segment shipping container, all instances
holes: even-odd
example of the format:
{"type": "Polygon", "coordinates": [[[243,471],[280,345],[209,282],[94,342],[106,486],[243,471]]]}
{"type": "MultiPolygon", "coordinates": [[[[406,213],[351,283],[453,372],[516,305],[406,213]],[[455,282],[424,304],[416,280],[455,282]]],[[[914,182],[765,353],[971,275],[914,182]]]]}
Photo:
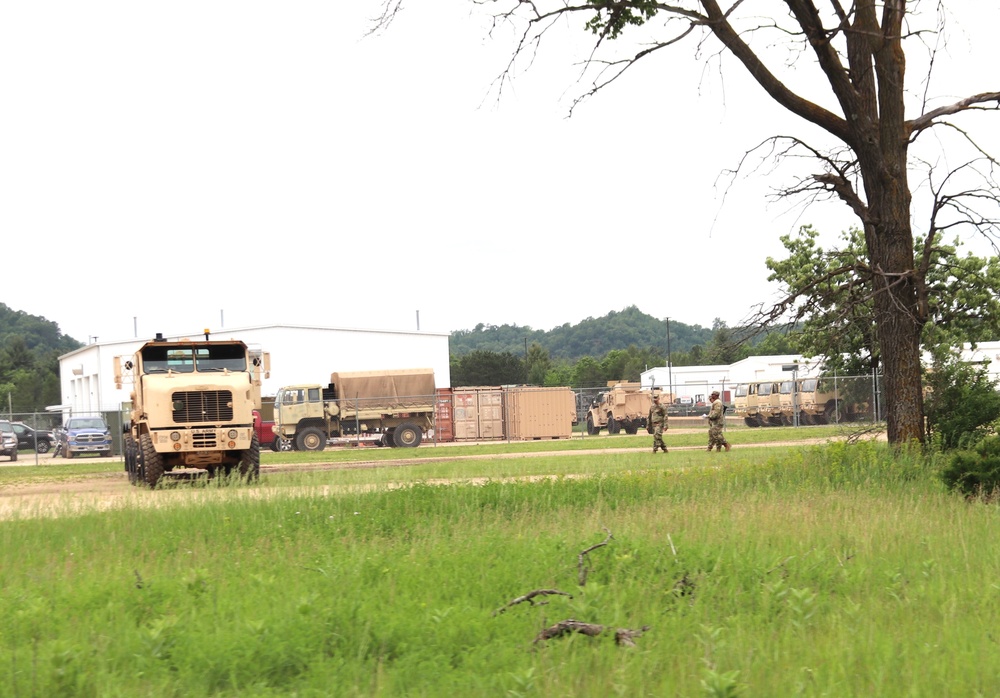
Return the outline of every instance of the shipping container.
{"type": "Polygon", "coordinates": [[[510,440],[529,440],[571,438],[576,413],[574,392],[569,388],[512,387],[506,390],[506,434],[510,440]]]}
{"type": "Polygon", "coordinates": [[[454,441],[453,397],[451,388],[436,389],[435,417],[435,439],[439,442],[449,442],[454,441]]]}
{"type": "Polygon", "coordinates": [[[453,431],[455,440],[496,440],[504,438],[503,423],[503,410],[504,392],[502,388],[495,386],[485,387],[458,387],[452,389],[453,403],[453,431]]]}

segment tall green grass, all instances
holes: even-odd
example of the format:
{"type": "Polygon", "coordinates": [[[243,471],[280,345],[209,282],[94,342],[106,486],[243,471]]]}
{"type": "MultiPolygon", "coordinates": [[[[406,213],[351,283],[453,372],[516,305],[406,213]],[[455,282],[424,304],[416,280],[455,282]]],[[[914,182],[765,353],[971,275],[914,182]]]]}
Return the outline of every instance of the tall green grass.
{"type": "Polygon", "coordinates": [[[264,478],[258,487],[185,488],[137,493],[116,509],[51,519],[24,518],[0,523],[0,693],[5,696],[603,696],[788,695],[889,696],[995,695],[1000,663],[996,643],[1000,581],[997,509],[944,493],[930,460],[875,444],[835,445],[777,452],[747,449],[738,457],[691,453],[689,460],[609,453],[526,459],[474,483],[435,484],[412,468],[324,472],[322,481],[286,475],[264,478]],[[631,648],[616,646],[609,633],[532,642],[544,627],[569,618],[616,628],[649,628],[631,648]],[[569,459],[590,475],[524,480],[526,472],[560,471],[569,459]],[[573,596],[547,596],[494,613],[514,598],[537,589],[557,589],[573,596]],[[614,537],[585,556],[586,584],[579,586],[580,552],[606,539],[614,537]],[[192,502],[187,506],[147,506],[151,502],[192,502]]]}

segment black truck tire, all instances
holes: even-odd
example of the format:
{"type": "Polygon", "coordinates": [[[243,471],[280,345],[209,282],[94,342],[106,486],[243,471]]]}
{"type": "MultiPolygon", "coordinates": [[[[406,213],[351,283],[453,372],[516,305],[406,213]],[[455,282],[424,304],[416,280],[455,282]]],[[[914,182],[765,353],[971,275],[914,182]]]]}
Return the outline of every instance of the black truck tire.
{"type": "Polygon", "coordinates": [[[419,446],[422,440],[422,431],[418,426],[412,423],[403,423],[395,428],[393,432],[393,441],[397,447],[415,447],[419,446]]]}
{"type": "Polygon", "coordinates": [[[140,435],[140,456],[141,460],[140,471],[143,481],[152,489],[156,487],[164,472],[162,456],[153,448],[151,437],[147,434],[140,435]]]}
{"type": "Polygon", "coordinates": [[[323,431],[316,427],[307,427],[299,431],[295,436],[295,440],[296,450],[303,451],[321,451],[325,449],[327,438],[323,431]]]}
{"type": "Polygon", "coordinates": [[[254,433],[251,443],[250,448],[242,452],[239,465],[239,476],[249,482],[255,481],[259,479],[260,464],[260,446],[258,438],[254,433]]]}

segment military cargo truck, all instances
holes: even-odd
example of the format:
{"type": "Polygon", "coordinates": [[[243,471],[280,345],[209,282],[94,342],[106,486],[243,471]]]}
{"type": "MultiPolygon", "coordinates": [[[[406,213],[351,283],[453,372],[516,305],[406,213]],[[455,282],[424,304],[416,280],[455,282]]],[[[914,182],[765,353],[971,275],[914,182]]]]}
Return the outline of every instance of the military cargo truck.
{"type": "Polygon", "coordinates": [[[855,410],[841,402],[831,380],[819,378],[806,378],[800,380],[799,389],[799,399],[801,407],[800,417],[804,424],[830,424],[855,418],[855,410]]]}
{"type": "Polygon", "coordinates": [[[591,405],[587,417],[587,432],[592,435],[598,434],[602,428],[607,428],[609,434],[617,434],[623,431],[628,434],[636,434],[638,430],[645,428],[652,401],[652,391],[642,390],[639,382],[608,381],[608,390],[600,392],[591,405]]]}
{"type": "Polygon", "coordinates": [[[114,357],[115,385],[120,389],[125,381],[132,381],[131,401],[132,405],[123,446],[125,469],[132,484],[155,487],[165,473],[177,468],[195,468],[207,471],[210,477],[220,472],[229,475],[235,467],[242,478],[254,479],[259,475],[260,445],[254,430],[254,410],[260,408],[261,372],[269,373],[269,354],[251,351],[241,340],[211,340],[206,329],[204,340],[166,341],[160,333],[140,348],[131,359],[114,357]]]}
{"type": "Polygon", "coordinates": [[[780,383],[776,381],[762,381],[757,384],[758,408],[758,422],[760,426],[780,426],[782,422],[782,409],[780,391],[780,383]]]}
{"type": "Polygon", "coordinates": [[[310,451],[324,451],[329,439],[353,435],[374,434],[380,445],[394,447],[418,447],[426,431],[434,427],[435,385],[433,369],[398,369],[394,370],[332,373],[328,385],[308,384],[282,387],[277,393],[274,404],[274,431],[282,449],[288,446],[295,450],[310,451]]]}
{"type": "Polygon", "coordinates": [[[759,383],[742,383],[737,385],[734,394],[734,408],[737,416],[743,418],[746,425],[752,427],[758,427],[767,423],[766,417],[762,416],[760,410],[760,398],[758,394],[759,383]]]}
{"type": "Polygon", "coordinates": [[[801,381],[794,381],[790,379],[779,383],[780,415],[781,423],[787,426],[797,424],[805,424],[801,410],[801,381]]]}

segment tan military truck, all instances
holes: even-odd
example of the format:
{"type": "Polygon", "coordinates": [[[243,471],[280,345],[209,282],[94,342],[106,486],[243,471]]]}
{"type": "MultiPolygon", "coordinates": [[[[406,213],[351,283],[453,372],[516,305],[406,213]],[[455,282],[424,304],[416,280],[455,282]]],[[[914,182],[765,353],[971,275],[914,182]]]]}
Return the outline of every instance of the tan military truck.
{"type": "Polygon", "coordinates": [[[653,391],[642,390],[640,383],[624,381],[608,381],[608,390],[600,392],[592,403],[587,416],[587,433],[593,435],[598,434],[603,428],[607,428],[609,434],[617,434],[623,431],[628,434],[636,434],[639,430],[645,428],[652,401],[653,391]]]}
{"type": "Polygon", "coordinates": [[[166,341],[161,334],[141,346],[132,358],[114,357],[115,385],[120,389],[125,382],[132,381],[131,401],[132,405],[123,446],[125,469],[132,483],[155,487],[165,473],[177,468],[195,468],[207,471],[210,477],[220,472],[228,475],[236,467],[240,476],[250,480],[259,476],[260,448],[254,429],[254,410],[260,410],[261,373],[269,374],[269,354],[252,351],[240,340],[211,340],[206,329],[204,340],[166,341]]]}
{"type": "Polygon", "coordinates": [[[801,381],[789,379],[779,382],[780,420],[785,426],[807,423],[802,419],[801,404],[801,381]]]}
{"type": "Polygon", "coordinates": [[[332,373],[329,385],[308,384],[287,386],[278,390],[274,404],[274,431],[282,449],[289,448],[304,451],[323,451],[330,439],[351,436],[373,436],[379,445],[394,447],[418,447],[425,433],[434,427],[435,385],[433,369],[398,369],[392,370],[332,373]]]}
{"type": "MultiPolygon", "coordinates": [[[[733,400],[734,410],[737,416],[742,418],[747,426],[752,427],[764,426],[767,422],[767,418],[761,414],[760,404],[761,399],[758,393],[760,384],[756,382],[738,384],[734,391],[733,400]]],[[[763,398],[766,400],[770,396],[763,398]]]]}
{"type": "Polygon", "coordinates": [[[758,407],[758,421],[761,426],[778,426],[782,424],[781,414],[782,408],[780,396],[780,381],[759,381],[757,385],[758,407]]]}
{"type": "Polygon", "coordinates": [[[854,418],[853,410],[848,410],[840,400],[832,380],[821,378],[805,378],[800,380],[799,391],[799,398],[801,406],[801,422],[807,424],[830,424],[854,418]]]}

